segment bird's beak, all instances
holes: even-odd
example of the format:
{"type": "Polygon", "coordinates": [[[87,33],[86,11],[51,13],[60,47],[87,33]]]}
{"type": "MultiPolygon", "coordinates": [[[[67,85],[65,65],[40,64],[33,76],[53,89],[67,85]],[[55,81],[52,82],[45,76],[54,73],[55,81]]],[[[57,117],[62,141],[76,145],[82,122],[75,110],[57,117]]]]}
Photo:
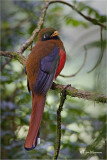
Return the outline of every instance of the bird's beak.
{"type": "Polygon", "coordinates": [[[60,35],[59,34],[58,31],[54,31],[54,32],[50,37],[50,38],[56,36],[60,35]]]}

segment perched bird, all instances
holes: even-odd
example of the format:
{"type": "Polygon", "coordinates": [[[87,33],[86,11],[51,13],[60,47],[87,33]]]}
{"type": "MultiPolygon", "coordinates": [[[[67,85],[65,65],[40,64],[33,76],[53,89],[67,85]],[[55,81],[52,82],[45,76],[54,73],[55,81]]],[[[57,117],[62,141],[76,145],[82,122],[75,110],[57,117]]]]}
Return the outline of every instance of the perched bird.
{"type": "Polygon", "coordinates": [[[52,85],[53,80],[57,77],[63,68],[65,63],[66,57],[65,50],[63,44],[58,35],[58,31],[52,28],[45,28],[41,30],[38,35],[38,39],[35,46],[33,48],[27,59],[26,64],[26,69],[28,90],[32,92],[32,111],[29,128],[28,134],[24,146],[26,150],[31,150],[35,148],[38,143],[39,137],[39,130],[45,103],[46,97],[46,95],[48,91],[52,85]]]}

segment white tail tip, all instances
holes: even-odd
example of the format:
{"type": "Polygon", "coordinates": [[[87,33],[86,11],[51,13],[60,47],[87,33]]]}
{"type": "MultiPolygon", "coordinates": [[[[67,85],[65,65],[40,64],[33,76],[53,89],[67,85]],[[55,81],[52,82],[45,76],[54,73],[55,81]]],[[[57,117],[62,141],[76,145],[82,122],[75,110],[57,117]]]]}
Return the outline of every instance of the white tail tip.
{"type": "Polygon", "coordinates": [[[40,138],[37,138],[37,145],[40,144],[40,138]]]}

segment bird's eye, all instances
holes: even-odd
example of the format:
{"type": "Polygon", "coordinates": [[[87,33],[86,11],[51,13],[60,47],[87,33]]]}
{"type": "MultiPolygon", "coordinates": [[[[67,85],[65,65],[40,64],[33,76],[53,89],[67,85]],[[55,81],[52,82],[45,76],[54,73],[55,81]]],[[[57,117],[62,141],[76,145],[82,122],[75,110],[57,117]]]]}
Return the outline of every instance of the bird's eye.
{"type": "Polygon", "coordinates": [[[44,35],[43,33],[42,39],[43,41],[51,39],[50,38],[50,34],[46,33],[44,35]]]}
{"type": "Polygon", "coordinates": [[[46,36],[45,33],[43,37],[45,40],[46,36]]]}

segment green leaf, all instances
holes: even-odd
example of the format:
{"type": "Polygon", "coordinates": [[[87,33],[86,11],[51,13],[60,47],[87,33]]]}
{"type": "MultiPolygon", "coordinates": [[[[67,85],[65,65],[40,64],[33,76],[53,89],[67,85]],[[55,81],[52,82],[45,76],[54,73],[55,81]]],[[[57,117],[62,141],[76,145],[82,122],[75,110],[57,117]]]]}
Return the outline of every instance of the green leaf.
{"type": "Polygon", "coordinates": [[[107,22],[107,16],[103,16],[105,15],[99,17],[99,21],[102,23],[107,22]]]}
{"type": "Polygon", "coordinates": [[[84,22],[79,20],[77,20],[72,18],[72,17],[67,16],[66,15],[65,20],[66,25],[74,25],[72,26],[77,27],[81,25],[86,28],[89,26],[84,22]]]}

